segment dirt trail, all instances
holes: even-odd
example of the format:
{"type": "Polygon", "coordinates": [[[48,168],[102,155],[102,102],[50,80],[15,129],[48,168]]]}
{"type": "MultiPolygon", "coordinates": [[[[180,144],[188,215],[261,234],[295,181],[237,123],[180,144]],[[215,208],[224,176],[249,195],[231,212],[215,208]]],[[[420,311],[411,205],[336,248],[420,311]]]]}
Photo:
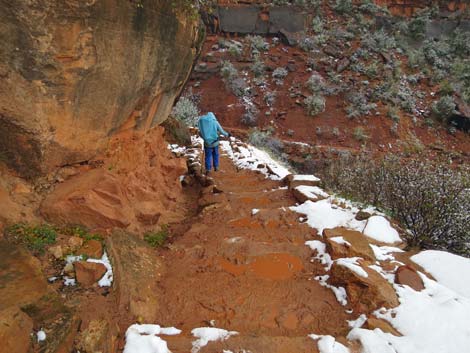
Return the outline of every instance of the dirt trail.
{"type": "Polygon", "coordinates": [[[262,175],[246,170],[238,170],[227,157],[222,157],[220,171],[212,175],[219,193],[214,193],[212,185],[205,189],[200,200],[201,211],[188,231],[162,253],[167,271],[160,283],[162,292],[160,301],[159,324],[163,326],[175,326],[183,331],[182,336],[164,337],[173,353],[190,351],[192,338],[189,333],[193,328],[209,326],[211,322],[215,327],[236,331],[240,334],[223,342],[210,343],[199,352],[221,352],[224,348],[236,352],[242,351],[265,352],[316,352],[316,343],[306,336],[311,333],[332,335],[336,337],[344,337],[347,333],[345,308],[338,303],[331,291],[312,279],[322,269],[318,263],[311,263],[312,251],[303,243],[317,237],[315,230],[298,221],[298,215],[286,209],[296,203],[288,189],[283,189],[280,182],[267,179],[262,175]]]}

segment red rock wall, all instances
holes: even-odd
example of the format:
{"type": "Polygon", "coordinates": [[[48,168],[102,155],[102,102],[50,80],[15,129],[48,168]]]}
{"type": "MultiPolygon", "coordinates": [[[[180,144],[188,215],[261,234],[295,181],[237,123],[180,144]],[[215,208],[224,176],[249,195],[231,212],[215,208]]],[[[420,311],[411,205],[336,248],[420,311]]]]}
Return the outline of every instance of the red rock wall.
{"type": "Polygon", "coordinates": [[[125,124],[144,130],[165,120],[190,71],[196,53],[199,36],[198,21],[168,0],[143,1],[139,0],[91,0],[85,1],[67,0],[59,1],[37,0],[0,0],[0,158],[21,175],[30,178],[53,171],[59,166],[90,159],[107,143],[108,139],[125,124]]]}
{"type": "Polygon", "coordinates": [[[159,225],[179,221],[186,216],[187,195],[183,192],[179,177],[187,172],[185,159],[172,156],[164,139],[162,127],[156,127],[147,132],[135,132],[129,131],[118,134],[111,139],[107,154],[100,160],[102,164],[83,170],[56,186],[53,192],[48,195],[41,205],[40,212],[52,224],[79,224],[103,233],[116,227],[123,228],[136,233],[142,233],[148,230],[154,230],[159,225]]]}

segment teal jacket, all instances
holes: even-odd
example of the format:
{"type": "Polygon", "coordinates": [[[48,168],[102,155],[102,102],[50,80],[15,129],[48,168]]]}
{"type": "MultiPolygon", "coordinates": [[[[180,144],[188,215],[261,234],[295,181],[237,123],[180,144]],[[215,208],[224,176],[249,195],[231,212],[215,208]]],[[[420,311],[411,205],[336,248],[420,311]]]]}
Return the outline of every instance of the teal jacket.
{"type": "Polygon", "coordinates": [[[215,147],[219,145],[219,133],[220,133],[226,136],[230,136],[221,126],[212,112],[210,112],[205,115],[201,116],[198,122],[199,134],[203,139],[205,147],[215,147]]]}

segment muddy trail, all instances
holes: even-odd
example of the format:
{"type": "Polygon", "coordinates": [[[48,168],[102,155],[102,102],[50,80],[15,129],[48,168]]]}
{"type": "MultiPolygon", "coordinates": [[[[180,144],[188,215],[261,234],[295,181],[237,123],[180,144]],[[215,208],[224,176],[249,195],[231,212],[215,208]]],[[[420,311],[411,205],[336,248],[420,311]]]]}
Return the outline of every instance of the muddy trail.
{"type": "Polygon", "coordinates": [[[247,170],[240,170],[224,155],[221,160],[221,170],[210,175],[216,184],[203,189],[199,204],[201,211],[193,220],[190,229],[171,244],[168,249],[161,253],[166,271],[159,284],[162,295],[160,299],[156,316],[160,318],[159,325],[176,327],[182,330],[182,335],[166,338],[170,350],[174,353],[191,351],[191,342],[195,339],[188,334],[196,327],[212,326],[239,333],[228,340],[210,343],[200,352],[220,352],[222,348],[233,351],[274,352],[314,352],[317,344],[307,336],[312,333],[344,337],[348,332],[345,308],[338,303],[332,291],[322,286],[311,278],[324,271],[319,262],[311,262],[312,252],[304,243],[317,237],[315,230],[298,221],[299,215],[287,208],[297,203],[290,191],[281,182],[268,179],[263,175],[247,170]]]}

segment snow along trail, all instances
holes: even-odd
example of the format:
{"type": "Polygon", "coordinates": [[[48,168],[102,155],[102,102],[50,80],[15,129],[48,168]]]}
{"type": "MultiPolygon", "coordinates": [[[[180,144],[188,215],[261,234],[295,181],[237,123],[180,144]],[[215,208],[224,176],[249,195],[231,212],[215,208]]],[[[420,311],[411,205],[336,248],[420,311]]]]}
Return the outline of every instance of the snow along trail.
{"type": "MultiPolygon", "coordinates": [[[[465,352],[470,345],[470,281],[464,276],[470,272],[470,260],[443,252],[424,251],[411,258],[436,278],[438,282],[432,280],[421,274],[425,289],[418,292],[409,287],[395,284],[395,270],[402,263],[395,259],[394,253],[404,253],[401,249],[391,246],[382,246],[370,244],[377,261],[373,264],[364,264],[360,258],[354,257],[332,260],[323,240],[308,240],[304,242],[314,253],[311,261],[320,262],[325,272],[320,276],[311,276],[321,285],[331,289],[341,305],[348,305],[346,288],[332,286],[328,283],[330,269],[333,263],[346,267],[360,276],[368,277],[362,266],[374,269],[390,282],[398,295],[400,305],[394,308],[378,310],[369,315],[388,322],[404,336],[395,336],[380,329],[371,330],[362,328],[368,317],[362,313],[356,312],[352,318],[344,321],[350,329],[346,339],[361,342],[363,353],[415,353],[419,352],[434,353],[448,353],[465,352]],[[384,262],[389,264],[386,270],[382,266],[384,262]]],[[[333,195],[329,195],[320,188],[314,189],[301,188],[301,190],[318,193],[326,199],[317,202],[307,201],[299,205],[291,206],[289,210],[304,215],[301,221],[318,231],[319,235],[327,228],[343,227],[361,232],[369,240],[389,244],[396,244],[401,242],[400,236],[383,214],[372,208],[365,208],[333,195]],[[361,209],[373,214],[368,220],[359,221],[354,218],[361,209]]],[[[287,169],[275,161],[267,154],[253,147],[232,139],[221,144],[222,148],[237,168],[261,172],[267,179],[280,180],[289,173],[287,169]],[[231,149],[236,146],[236,152],[231,149]]],[[[236,332],[212,328],[199,328],[191,330],[197,340],[193,341],[193,352],[216,340],[223,340],[229,342],[236,332]]],[[[333,335],[310,334],[310,338],[315,340],[320,353],[350,353],[349,345],[340,344],[333,335]]],[[[243,233],[229,234],[225,235],[224,243],[251,249],[243,233]]],[[[252,220],[262,217],[265,211],[262,207],[249,205],[246,212],[252,220]]],[[[316,176],[294,176],[295,181],[316,181],[316,176]]],[[[335,237],[332,241],[345,246],[351,245],[343,237],[335,237]]],[[[264,189],[268,193],[285,191],[278,187],[264,189]]],[[[221,179],[229,178],[230,182],[241,179],[222,174],[221,179]]],[[[227,193],[234,194],[245,187],[241,184],[239,189],[235,188],[227,193]]],[[[251,292],[254,288],[245,288],[243,292],[251,292]]],[[[250,320],[259,320],[259,314],[250,320]]],[[[234,348],[219,351],[231,352],[234,348]]]]}

